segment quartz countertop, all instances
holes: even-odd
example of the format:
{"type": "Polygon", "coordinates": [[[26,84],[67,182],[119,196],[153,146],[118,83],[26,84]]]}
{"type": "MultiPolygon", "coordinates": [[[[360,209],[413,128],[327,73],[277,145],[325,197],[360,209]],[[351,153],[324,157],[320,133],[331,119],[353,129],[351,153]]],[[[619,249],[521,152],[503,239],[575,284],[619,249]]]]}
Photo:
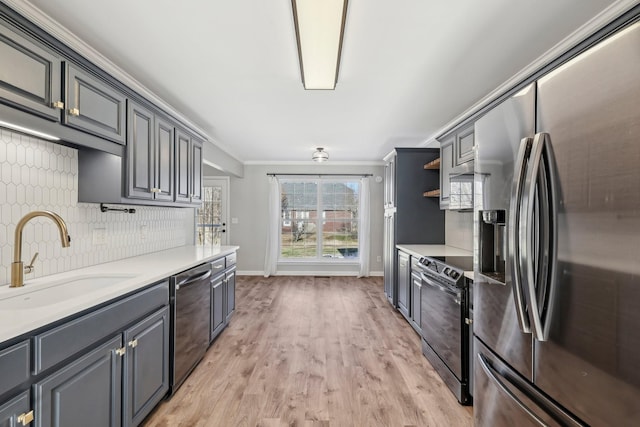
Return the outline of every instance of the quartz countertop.
{"type": "MultiPolygon", "coordinates": [[[[468,250],[446,245],[430,245],[408,244],[397,244],[396,248],[416,257],[431,256],[473,256],[473,252],[468,250]]],[[[473,271],[464,271],[464,276],[472,280],[474,279],[473,271]]]]}
{"type": "Polygon", "coordinates": [[[127,294],[203,263],[232,253],[240,248],[236,246],[223,246],[219,248],[206,248],[194,246],[184,246],[88,267],[35,279],[25,278],[25,285],[20,288],[9,288],[8,284],[0,286],[0,343],[11,339],[56,321],[127,294]],[[29,294],[36,295],[37,291],[55,285],[62,291],[65,285],[59,283],[83,277],[99,278],[101,276],[122,276],[122,281],[99,288],[93,288],[90,292],[80,293],[62,301],[50,304],[42,304],[28,308],[12,308],[10,298],[20,298],[23,306],[25,300],[30,298],[29,294]]]}

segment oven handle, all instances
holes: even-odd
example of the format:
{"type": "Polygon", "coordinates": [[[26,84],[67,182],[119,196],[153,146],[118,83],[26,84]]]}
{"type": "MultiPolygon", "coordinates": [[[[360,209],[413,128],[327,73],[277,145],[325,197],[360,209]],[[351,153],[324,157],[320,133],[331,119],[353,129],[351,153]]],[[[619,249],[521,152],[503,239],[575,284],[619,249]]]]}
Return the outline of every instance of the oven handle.
{"type": "Polygon", "coordinates": [[[457,304],[461,304],[461,299],[462,293],[458,291],[436,282],[429,278],[425,273],[421,273],[422,280],[428,285],[437,289],[455,298],[455,301],[457,304]]]}

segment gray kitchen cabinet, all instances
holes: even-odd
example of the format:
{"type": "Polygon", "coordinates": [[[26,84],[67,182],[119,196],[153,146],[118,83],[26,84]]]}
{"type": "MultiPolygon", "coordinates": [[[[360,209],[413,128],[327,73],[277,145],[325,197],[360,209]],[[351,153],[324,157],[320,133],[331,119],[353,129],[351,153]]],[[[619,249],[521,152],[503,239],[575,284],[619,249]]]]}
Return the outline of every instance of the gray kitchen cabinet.
{"type": "Polygon", "coordinates": [[[474,128],[473,123],[456,132],[454,149],[455,157],[455,166],[459,166],[470,161],[474,160],[475,149],[474,128]]]}
{"type": "Polygon", "coordinates": [[[454,143],[455,135],[453,135],[441,142],[440,151],[440,157],[441,161],[440,168],[440,208],[444,209],[448,208],[450,195],[449,176],[454,164],[454,143]]]}
{"type": "Polygon", "coordinates": [[[220,333],[226,325],[226,321],[225,310],[226,302],[224,298],[224,290],[225,274],[221,274],[214,277],[211,282],[211,312],[210,335],[210,342],[212,342],[220,333]]]}
{"type": "Polygon", "coordinates": [[[410,260],[410,256],[404,252],[398,250],[397,257],[397,275],[398,297],[398,309],[408,320],[410,317],[410,305],[411,283],[410,260]]]}
{"type": "Polygon", "coordinates": [[[28,339],[19,343],[13,345],[0,351],[0,395],[3,395],[21,384],[29,380],[30,376],[30,344],[28,339]]]}
{"type": "Polygon", "coordinates": [[[225,292],[226,296],[225,315],[225,320],[227,324],[229,323],[233,313],[235,310],[235,295],[236,273],[236,267],[232,267],[227,269],[225,273],[225,292]]]}
{"type": "Polygon", "coordinates": [[[124,332],[124,341],[126,348],[124,371],[124,391],[123,402],[124,426],[133,426],[138,425],[167,393],[169,386],[169,307],[164,307],[124,332]]]}
{"type": "Polygon", "coordinates": [[[68,63],[65,69],[66,92],[64,121],[66,125],[113,141],[125,145],[125,132],[126,98],[124,94],[93,76],[68,63]]]}
{"type": "Polygon", "coordinates": [[[175,201],[180,203],[199,204],[202,199],[202,169],[203,149],[202,142],[196,138],[177,128],[176,133],[176,192],[175,201]]]}
{"type": "Polygon", "coordinates": [[[0,427],[10,427],[31,425],[31,421],[34,416],[34,411],[31,410],[30,401],[30,395],[29,391],[24,391],[6,402],[0,404],[0,427]]]}
{"type": "MultiPolygon", "coordinates": [[[[410,323],[413,328],[421,335],[421,305],[422,281],[421,276],[419,271],[412,269],[411,274],[411,308],[410,323]]],[[[412,257],[412,266],[414,261],[412,257]]]]}
{"type": "Polygon", "coordinates": [[[384,179],[384,208],[391,208],[395,206],[395,156],[390,156],[387,160],[385,164],[384,179]]]}
{"type": "Polygon", "coordinates": [[[96,427],[116,427],[122,425],[122,381],[123,355],[122,336],[118,335],[87,354],[80,357],[34,385],[35,403],[35,426],[40,427],[83,427],[89,425],[96,427]]]}
{"type": "Polygon", "coordinates": [[[127,112],[128,129],[127,134],[127,173],[128,177],[127,196],[133,198],[153,199],[155,190],[154,167],[154,162],[155,158],[154,153],[155,140],[154,131],[154,115],[150,110],[129,100],[127,112]]]}
{"type": "Polygon", "coordinates": [[[148,108],[129,100],[127,111],[127,197],[152,200],[173,201],[174,193],[174,127],[170,122],[156,115],[148,108]]]}
{"type": "Polygon", "coordinates": [[[391,211],[386,211],[384,217],[384,244],[383,259],[384,281],[384,293],[388,300],[393,306],[397,306],[397,299],[395,282],[396,280],[395,271],[396,257],[395,240],[394,236],[395,228],[395,212],[391,211]]]}
{"type": "Polygon", "coordinates": [[[0,100],[5,103],[53,121],[59,121],[61,115],[60,111],[64,106],[62,98],[61,65],[61,58],[48,50],[42,45],[0,24],[0,55],[3,65],[0,71],[0,100]]]}

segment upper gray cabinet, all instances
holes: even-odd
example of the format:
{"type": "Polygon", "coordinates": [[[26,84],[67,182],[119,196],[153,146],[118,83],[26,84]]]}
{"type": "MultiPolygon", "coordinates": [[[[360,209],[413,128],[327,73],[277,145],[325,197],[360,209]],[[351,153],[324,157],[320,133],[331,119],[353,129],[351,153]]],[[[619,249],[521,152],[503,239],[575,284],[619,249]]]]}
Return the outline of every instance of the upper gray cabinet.
{"type": "Polygon", "coordinates": [[[385,166],[384,189],[384,208],[391,208],[395,207],[395,154],[385,159],[386,161],[385,166]]]}
{"type": "Polygon", "coordinates": [[[455,166],[459,166],[470,161],[474,160],[475,147],[474,130],[474,125],[472,124],[457,132],[455,136],[455,166]]]}
{"type": "Polygon", "coordinates": [[[85,131],[121,144],[125,144],[125,128],[126,96],[105,83],[67,63],[66,67],[66,97],[64,123],[69,126],[85,131]]]}
{"type": "Polygon", "coordinates": [[[60,121],[60,109],[64,108],[61,90],[61,58],[45,49],[40,45],[0,24],[0,99],[5,103],[53,121],[60,121]]]}
{"type": "Polygon", "coordinates": [[[149,109],[129,100],[127,114],[127,176],[127,197],[132,198],[150,199],[166,201],[173,201],[174,193],[174,127],[172,123],[156,115],[149,109]]]}
{"type": "Polygon", "coordinates": [[[449,181],[449,176],[454,164],[454,136],[452,136],[442,141],[440,149],[440,208],[444,209],[448,207],[450,194],[449,181]]]}
{"type": "Polygon", "coordinates": [[[202,142],[181,130],[177,128],[176,133],[176,192],[175,201],[182,203],[190,203],[199,204],[202,199],[202,142]]]}

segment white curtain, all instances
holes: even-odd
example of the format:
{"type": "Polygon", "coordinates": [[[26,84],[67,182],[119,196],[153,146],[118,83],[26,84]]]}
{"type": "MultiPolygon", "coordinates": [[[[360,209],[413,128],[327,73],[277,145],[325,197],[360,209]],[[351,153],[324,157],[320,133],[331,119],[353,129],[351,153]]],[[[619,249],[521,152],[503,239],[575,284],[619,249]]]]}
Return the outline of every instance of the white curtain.
{"type": "Polygon", "coordinates": [[[358,277],[368,277],[370,268],[370,200],[369,178],[364,176],[361,180],[361,185],[359,209],[360,217],[359,234],[358,238],[359,242],[359,270],[358,277]]]}
{"type": "Polygon", "coordinates": [[[264,276],[267,277],[276,273],[279,254],[279,241],[280,213],[281,209],[280,204],[280,186],[277,177],[273,176],[269,176],[268,202],[267,225],[267,235],[265,251],[264,272],[264,276]]]}

